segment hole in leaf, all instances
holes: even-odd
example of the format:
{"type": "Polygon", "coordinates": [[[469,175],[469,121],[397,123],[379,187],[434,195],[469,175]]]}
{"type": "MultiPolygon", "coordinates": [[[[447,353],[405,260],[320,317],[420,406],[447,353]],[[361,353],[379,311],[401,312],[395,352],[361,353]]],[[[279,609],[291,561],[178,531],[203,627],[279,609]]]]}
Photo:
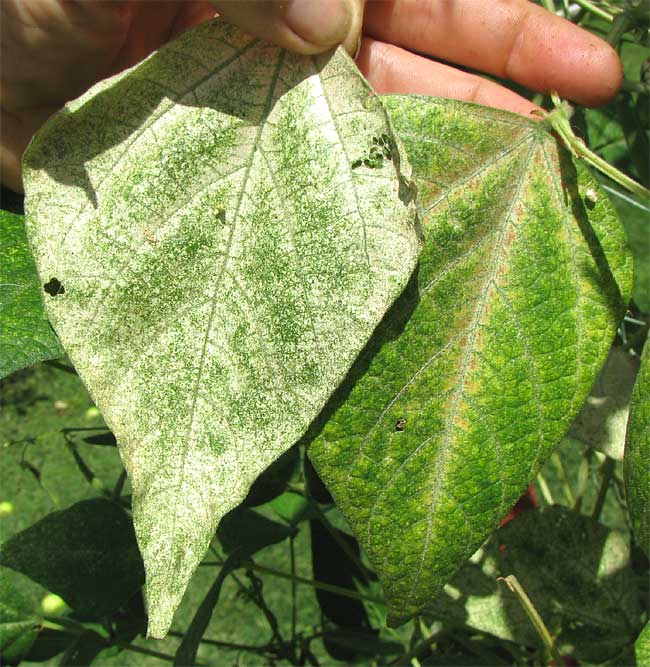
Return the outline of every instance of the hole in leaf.
{"type": "Polygon", "coordinates": [[[52,277],[49,282],[43,285],[44,291],[53,297],[65,293],[65,289],[61,282],[57,278],[52,277]]]}

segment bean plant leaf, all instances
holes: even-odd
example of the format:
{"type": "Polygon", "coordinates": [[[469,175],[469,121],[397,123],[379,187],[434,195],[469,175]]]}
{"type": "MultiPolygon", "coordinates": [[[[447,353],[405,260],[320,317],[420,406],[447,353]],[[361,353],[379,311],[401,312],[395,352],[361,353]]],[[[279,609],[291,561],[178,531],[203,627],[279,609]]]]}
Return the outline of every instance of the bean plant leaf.
{"type": "Polygon", "coordinates": [[[27,653],[37,637],[41,621],[41,615],[33,595],[33,589],[27,579],[0,567],[0,659],[3,664],[18,664],[22,657],[27,653]]]}
{"type": "Polygon", "coordinates": [[[636,538],[643,549],[650,557],[650,344],[646,341],[642,357],[641,366],[633,392],[627,432],[624,465],[624,474],[628,509],[636,538]]]}
{"type": "Polygon", "coordinates": [[[641,631],[635,643],[635,654],[637,667],[646,667],[650,666],[650,622],[648,622],[641,631]]]}
{"type": "Polygon", "coordinates": [[[389,603],[389,622],[397,623],[425,608],[437,592],[505,516],[574,419],[605,358],[628,299],[631,282],[631,265],[623,232],[607,198],[587,171],[561,150],[542,124],[503,112],[458,102],[415,97],[388,97],[384,100],[411,159],[424,211],[425,244],[416,275],[383,322],[326,411],[307,453],[378,571],[389,603]]]}
{"type": "Polygon", "coordinates": [[[76,612],[98,620],[116,610],[136,593],[142,585],[144,572],[137,548],[132,524],[126,513],[118,504],[106,499],[97,498],[79,502],[64,510],[50,513],[39,521],[5,541],[0,547],[0,564],[23,574],[64,599],[76,612]]]}
{"type": "Polygon", "coordinates": [[[63,350],[46,317],[41,298],[41,291],[33,259],[31,255],[25,234],[23,217],[0,209],[0,379],[15,371],[45,360],[63,356],[63,350]]]}
{"type": "Polygon", "coordinates": [[[265,44],[217,21],[189,31],[122,77],[102,83],[53,119],[33,142],[25,158],[26,212],[41,281],[51,287],[45,303],[55,330],[115,436],[133,485],[134,522],[146,569],[151,636],[163,637],[194,569],[202,557],[221,517],[244,499],[253,480],[303,434],[341,380],[392,302],[404,289],[422,246],[410,172],[382,105],[343,50],[315,57],[297,56],[265,44]]]}
{"type": "Polygon", "coordinates": [[[562,507],[556,506],[547,509],[523,512],[497,531],[446,586],[431,606],[432,617],[461,624],[525,646],[540,646],[541,640],[516,597],[497,578],[515,574],[552,634],[560,651],[588,662],[601,662],[616,655],[636,635],[640,613],[636,578],[630,563],[629,534],[606,527],[594,520],[562,507]],[[558,548],[563,556],[558,559],[558,548]]]}

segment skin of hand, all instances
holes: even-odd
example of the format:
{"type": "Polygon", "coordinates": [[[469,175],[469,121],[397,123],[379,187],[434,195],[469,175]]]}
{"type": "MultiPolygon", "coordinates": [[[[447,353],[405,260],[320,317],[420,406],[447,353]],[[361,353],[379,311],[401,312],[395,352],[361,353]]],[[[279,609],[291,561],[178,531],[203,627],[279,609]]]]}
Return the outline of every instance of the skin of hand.
{"type": "Polygon", "coordinates": [[[561,96],[592,107],[606,102],[616,94],[621,82],[621,65],[615,52],[603,41],[527,0],[254,0],[173,1],[133,0],[0,0],[0,43],[3,52],[0,73],[0,180],[15,191],[22,191],[20,163],[23,151],[38,128],[67,101],[81,94],[97,81],[134,64],[183,31],[218,14],[251,33],[299,53],[318,53],[342,43],[355,58],[362,72],[379,93],[411,93],[467,100],[528,115],[536,108],[531,102],[502,86],[438,61],[443,61],[514,81],[540,93],[555,89],[561,96]]]}

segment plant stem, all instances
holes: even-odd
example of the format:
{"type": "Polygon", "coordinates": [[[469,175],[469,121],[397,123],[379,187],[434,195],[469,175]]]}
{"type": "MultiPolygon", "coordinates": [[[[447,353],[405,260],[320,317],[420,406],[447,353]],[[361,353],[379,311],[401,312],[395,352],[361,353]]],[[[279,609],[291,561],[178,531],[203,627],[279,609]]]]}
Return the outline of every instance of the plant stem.
{"type": "Polygon", "coordinates": [[[295,549],[294,536],[292,535],[289,539],[291,577],[291,599],[292,603],[291,616],[291,639],[292,645],[295,644],[296,638],[297,614],[297,602],[296,597],[297,591],[296,572],[295,549]]]}
{"type": "MultiPolygon", "coordinates": [[[[325,514],[322,510],[319,504],[309,493],[306,487],[301,485],[302,490],[300,491],[316,514],[319,520],[330,536],[343,551],[348,558],[353,562],[360,572],[364,572],[364,567],[358,555],[352,550],[347,542],[342,538],[340,534],[327,518],[325,514]]],[[[298,487],[290,485],[290,490],[296,491],[298,487]]]]}
{"type": "MultiPolygon", "coordinates": [[[[259,653],[264,653],[269,649],[269,645],[252,645],[240,644],[218,640],[205,638],[201,638],[200,643],[202,643],[226,649],[247,651],[259,653]]],[[[169,631],[168,636],[179,638],[184,638],[184,633],[173,631],[169,631]]]]}
{"type": "MultiPolygon", "coordinates": [[[[65,617],[44,616],[42,626],[65,633],[72,634],[77,637],[90,631],[83,624],[65,617]]],[[[174,661],[174,657],[170,655],[130,644],[117,639],[110,639],[99,634],[91,630],[107,647],[115,646],[121,649],[163,659],[172,662],[174,661]]]]}
{"type": "Polygon", "coordinates": [[[563,491],[569,506],[572,506],[576,503],[568,481],[562,461],[558,453],[554,452],[551,456],[551,460],[556,469],[561,482],[563,491]]]}
{"type": "Polygon", "coordinates": [[[575,135],[571,127],[569,119],[572,109],[569,104],[562,101],[554,90],[550,95],[556,108],[552,111],[544,114],[544,118],[552,130],[556,132],[566,147],[576,158],[583,159],[592,166],[617,183],[643,200],[650,200],[650,191],[614,167],[587,147],[584,142],[575,135]]]}
{"type": "Polygon", "coordinates": [[[515,575],[509,575],[504,578],[499,576],[498,581],[504,581],[510,590],[514,593],[536,630],[548,650],[556,665],[563,665],[563,660],[557,648],[549,631],[541,617],[515,575]]]}
{"type": "Polygon", "coordinates": [[[554,505],[555,501],[551,491],[545,478],[540,471],[537,476],[537,481],[539,485],[542,496],[547,505],[554,505]]]}
{"type": "Polygon", "coordinates": [[[625,201],[629,204],[645,212],[646,213],[650,213],[650,208],[616,189],[611,187],[605,183],[601,183],[601,187],[606,191],[615,196],[625,201]]]}
{"type": "Polygon", "coordinates": [[[581,461],[578,472],[578,479],[577,488],[575,496],[575,502],[573,506],[573,510],[578,513],[580,513],[583,499],[589,477],[591,460],[591,450],[587,450],[581,461]]]}
{"type": "Polygon", "coordinates": [[[600,8],[588,0],[574,0],[574,2],[587,11],[592,13],[597,16],[609,22],[613,22],[614,18],[612,14],[600,8]]]}
{"type": "Polygon", "coordinates": [[[126,479],[127,475],[126,470],[122,470],[112,492],[112,497],[115,501],[119,501],[126,479]]]}
{"type": "Polygon", "coordinates": [[[614,459],[607,457],[603,463],[600,470],[602,479],[598,494],[592,514],[592,517],[595,521],[599,519],[602,512],[611,480],[614,473],[616,463],[614,459]]]}
{"type": "Polygon", "coordinates": [[[58,626],[66,628],[73,631],[78,634],[86,632],[87,628],[83,624],[63,616],[53,616],[45,615],[41,618],[49,624],[54,624],[58,626]]]}
{"type": "Polygon", "coordinates": [[[376,596],[366,595],[353,590],[326,583],[297,576],[293,577],[291,574],[270,568],[248,561],[242,561],[241,566],[252,570],[290,580],[294,579],[297,583],[310,586],[346,597],[380,604],[384,604],[384,600],[376,596]]]}
{"type": "MultiPolygon", "coordinates": [[[[124,650],[154,657],[174,663],[174,656],[160,652],[148,649],[124,642],[120,640],[112,640],[107,642],[107,645],[111,646],[115,646],[124,650]]],[[[200,665],[202,663],[195,663],[196,665],[200,665]]]]}
{"type": "Polygon", "coordinates": [[[411,650],[399,656],[394,660],[389,663],[389,666],[402,666],[411,665],[413,660],[416,659],[427,651],[436,640],[440,633],[440,628],[436,628],[436,630],[417,643],[411,650]]]}

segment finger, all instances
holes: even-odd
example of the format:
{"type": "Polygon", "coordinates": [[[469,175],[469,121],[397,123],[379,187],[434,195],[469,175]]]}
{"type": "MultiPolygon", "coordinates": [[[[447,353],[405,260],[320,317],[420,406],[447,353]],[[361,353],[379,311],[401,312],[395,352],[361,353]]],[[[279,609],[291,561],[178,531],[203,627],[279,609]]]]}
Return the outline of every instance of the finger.
{"type": "Polygon", "coordinates": [[[545,92],[555,89],[560,95],[587,105],[603,104],[615,95],[621,83],[621,65],[615,51],[603,41],[565,20],[526,0],[391,0],[387,2],[370,2],[366,10],[364,29],[367,34],[383,41],[505,78],[514,80],[533,90],[545,92]]]}
{"type": "Polygon", "coordinates": [[[351,53],[355,52],[358,43],[363,17],[364,0],[290,0],[286,2],[263,0],[249,0],[234,2],[230,0],[213,0],[213,4],[224,19],[237,25],[248,32],[292,51],[304,54],[319,53],[341,44],[351,53]]]}
{"type": "Polygon", "coordinates": [[[504,87],[475,75],[469,74],[448,66],[417,55],[396,46],[364,37],[356,63],[378,93],[383,94],[417,94],[462,100],[497,108],[528,116],[539,108],[529,101],[504,87]]]}
{"type": "Polygon", "coordinates": [[[97,79],[97,72],[104,73],[122,42],[130,19],[130,6],[126,3],[116,2],[112,4],[45,1],[30,3],[17,0],[1,0],[0,5],[0,37],[3,61],[0,70],[0,91],[3,107],[15,109],[45,104],[61,98],[62,92],[68,98],[78,95],[97,79]]]}

